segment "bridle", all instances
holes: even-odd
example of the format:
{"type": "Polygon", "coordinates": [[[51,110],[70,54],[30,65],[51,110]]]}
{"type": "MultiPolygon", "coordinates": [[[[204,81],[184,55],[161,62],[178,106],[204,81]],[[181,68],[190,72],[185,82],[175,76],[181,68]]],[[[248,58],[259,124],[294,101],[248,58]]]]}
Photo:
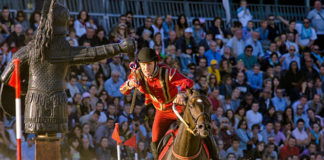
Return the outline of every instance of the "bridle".
{"type": "MultiPolygon", "coordinates": [[[[198,126],[197,122],[200,116],[204,115],[204,116],[209,118],[207,118],[207,122],[205,122],[204,123],[205,126],[210,126],[208,122],[210,122],[210,114],[206,112],[205,111],[205,107],[203,107],[203,111],[201,113],[200,112],[196,118],[191,114],[191,112],[190,108],[193,108],[193,106],[192,104],[188,104],[189,109],[188,107],[190,113],[189,113],[192,120],[194,121],[195,127],[194,129],[191,129],[189,125],[181,116],[177,110],[175,104],[173,104],[172,108],[174,112],[181,122],[186,126],[186,130],[192,134],[192,135],[197,136],[198,134],[198,127],[199,129],[203,128],[198,126]]],[[[201,153],[202,149],[202,145],[201,145],[199,150],[195,155],[188,157],[182,156],[178,154],[174,151],[173,146],[172,147],[172,151],[173,157],[174,155],[177,159],[184,160],[189,160],[196,159],[201,153]]],[[[195,96],[191,96],[188,101],[190,103],[192,98],[201,97],[205,97],[206,96],[196,95],[195,96]]],[[[200,102],[198,103],[203,102],[201,98],[200,98],[196,101],[200,102]]]]}
{"type": "MultiPolygon", "coordinates": [[[[198,134],[198,129],[199,129],[203,128],[201,127],[197,124],[197,122],[200,116],[205,115],[203,116],[207,117],[207,122],[203,123],[207,126],[209,126],[210,118],[210,114],[206,112],[205,111],[205,107],[203,107],[203,111],[199,113],[197,117],[195,118],[192,114],[190,110],[190,116],[191,118],[194,122],[195,128],[193,129],[191,129],[190,125],[183,119],[177,110],[175,104],[173,104],[172,108],[174,112],[181,122],[186,126],[186,130],[195,136],[199,135],[198,134]]],[[[191,99],[199,97],[205,97],[200,95],[194,95],[196,96],[191,96],[188,101],[189,103],[191,99]]],[[[188,104],[189,110],[193,107],[192,104],[188,104]]],[[[199,101],[203,102],[200,98],[199,100],[198,98],[198,103],[199,101]]]]}

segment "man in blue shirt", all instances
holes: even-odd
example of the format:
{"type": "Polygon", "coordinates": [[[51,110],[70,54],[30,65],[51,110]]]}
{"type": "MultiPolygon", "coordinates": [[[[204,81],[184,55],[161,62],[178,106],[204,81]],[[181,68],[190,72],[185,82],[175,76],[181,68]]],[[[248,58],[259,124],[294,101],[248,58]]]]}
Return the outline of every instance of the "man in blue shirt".
{"type": "Polygon", "coordinates": [[[289,47],[289,53],[284,54],[281,58],[280,61],[283,64],[282,69],[283,70],[288,70],[289,68],[289,66],[292,61],[296,61],[299,69],[301,68],[300,63],[300,57],[297,55],[295,46],[293,46],[293,45],[289,47]]]}
{"type": "Polygon", "coordinates": [[[119,89],[120,87],[124,82],[120,77],[119,74],[119,72],[115,71],[112,74],[111,78],[110,78],[104,83],[104,87],[106,91],[107,91],[109,96],[122,98],[123,96],[120,91],[119,89]]]}
{"type": "Polygon", "coordinates": [[[322,50],[323,48],[324,40],[323,42],[324,36],[324,10],[322,8],[322,4],[320,0],[316,0],[314,3],[314,9],[309,12],[307,16],[307,18],[311,20],[312,24],[312,25],[316,30],[318,39],[317,39],[315,43],[319,45],[322,50]]]}
{"type": "Polygon", "coordinates": [[[264,129],[263,130],[260,134],[261,134],[263,142],[265,142],[265,144],[268,144],[268,138],[271,137],[275,137],[275,135],[273,131],[273,123],[271,121],[267,121],[269,122],[266,122],[266,128],[264,129]]]}
{"type": "Polygon", "coordinates": [[[169,38],[169,33],[170,31],[174,31],[175,29],[173,21],[172,15],[168,15],[170,14],[166,15],[165,20],[162,25],[164,33],[162,34],[164,34],[164,38],[166,39],[169,38]]]}
{"type": "Polygon", "coordinates": [[[209,67],[211,60],[215,59],[216,60],[218,61],[216,62],[220,62],[222,58],[221,57],[220,52],[219,54],[216,50],[217,46],[217,43],[214,41],[213,40],[210,44],[210,48],[207,52],[206,51],[204,55],[207,59],[208,65],[209,67]]]}
{"type": "Polygon", "coordinates": [[[263,76],[261,72],[260,71],[260,66],[259,64],[255,64],[253,68],[253,70],[249,70],[247,73],[247,79],[250,86],[253,90],[255,92],[261,91],[263,83],[263,76]]]}
{"type": "Polygon", "coordinates": [[[35,158],[35,144],[34,140],[36,136],[33,134],[29,134],[27,140],[28,141],[23,142],[21,147],[22,149],[22,158],[26,160],[34,160],[35,158]]]}
{"type": "Polygon", "coordinates": [[[283,96],[283,90],[279,88],[277,88],[276,91],[276,96],[275,96],[271,99],[272,103],[274,106],[276,111],[280,111],[284,112],[287,106],[287,104],[286,100],[283,96]]]}
{"type": "Polygon", "coordinates": [[[251,38],[247,39],[246,44],[246,45],[250,45],[254,48],[253,49],[252,55],[258,57],[256,58],[260,58],[264,56],[264,54],[261,42],[258,40],[260,35],[260,33],[256,31],[252,31],[252,35],[251,38]]]}

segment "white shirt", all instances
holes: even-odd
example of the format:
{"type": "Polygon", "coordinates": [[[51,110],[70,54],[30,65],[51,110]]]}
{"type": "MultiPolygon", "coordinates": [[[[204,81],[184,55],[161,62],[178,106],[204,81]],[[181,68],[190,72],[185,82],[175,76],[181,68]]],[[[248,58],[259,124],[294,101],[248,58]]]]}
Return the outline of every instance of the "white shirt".
{"type": "Polygon", "coordinates": [[[161,32],[161,34],[162,44],[164,40],[164,33],[163,35],[164,31],[162,26],[160,30],[157,26],[156,27],[153,23],[152,27],[154,31],[154,34],[152,35],[154,35],[159,32],[160,34],[161,32]]]}
{"type": "Polygon", "coordinates": [[[304,140],[308,138],[308,134],[306,133],[304,129],[300,132],[298,128],[297,127],[292,131],[292,135],[298,140],[304,140]]]}
{"type": "Polygon", "coordinates": [[[248,8],[245,8],[245,9],[242,7],[241,7],[237,9],[237,15],[239,19],[239,20],[241,23],[243,27],[247,26],[248,21],[252,20],[253,17],[250,12],[248,8]]]}
{"type": "Polygon", "coordinates": [[[252,126],[255,124],[261,124],[263,118],[261,114],[258,112],[255,113],[254,111],[250,110],[248,112],[247,110],[246,116],[249,129],[252,129],[252,126]]]}
{"type": "Polygon", "coordinates": [[[323,35],[324,33],[324,11],[322,8],[320,12],[319,12],[315,9],[312,10],[308,13],[307,18],[311,20],[312,26],[315,28],[318,35],[323,35]]]}
{"type": "MultiPolygon", "coordinates": [[[[244,53],[245,45],[245,41],[243,39],[237,40],[236,46],[237,44],[237,54],[236,52],[235,54],[233,50],[233,56],[236,57],[241,54],[244,53]]],[[[235,46],[234,45],[234,38],[236,38],[235,35],[234,37],[230,39],[226,45],[227,46],[234,50],[235,46]]]]}
{"type": "Polygon", "coordinates": [[[86,33],[86,26],[82,24],[79,20],[75,20],[74,24],[74,28],[76,32],[76,34],[79,38],[80,37],[86,33]]]}
{"type": "MultiPolygon", "coordinates": [[[[103,123],[107,122],[107,117],[105,113],[104,112],[100,112],[100,116],[98,121],[99,123],[103,123]]],[[[95,110],[94,110],[90,112],[90,115],[94,114],[95,110]]]]}
{"type": "Polygon", "coordinates": [[[284,57],[284,61],[282,63],[282,70],[289,70],[289,66],[292,61],[296,61],[299,69],[301,68],[300,61],[300,57],[295,53],[293,57],[291,57],[289,53],[284,54],[282,57],[284,57]]]}
{"type": "Polygon", "coordinates": [[[298,42],[303,46],[308,46],[308,44],[309,44],[311,40],[316,40],[317,38],[316,32],[315,29],[314,29],[310,27],[310,28],[312,32],[312,36],[309,38],[305,39],[301,39],[302,30],[303,24],[297,23],[295,28],[297,31],[299,35],[298,36],[298,42]]]}

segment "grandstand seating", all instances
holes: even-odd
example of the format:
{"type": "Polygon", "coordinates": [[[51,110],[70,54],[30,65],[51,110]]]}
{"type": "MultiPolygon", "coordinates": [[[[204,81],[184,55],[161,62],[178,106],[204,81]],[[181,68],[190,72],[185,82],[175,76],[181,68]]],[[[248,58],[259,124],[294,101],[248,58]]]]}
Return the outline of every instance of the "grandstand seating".
{"type": "MultiPolygon", "coordinates": [[[[64,4],[71,10],[71,15],[76,16],[80,10],[85,10],[101,25],[108,29],[114,24],[118,22],[118,18],[121,13],[125,13],[127,11],[132,11],[134,14],[134,25],[136,27],[143,23],[145,16],[151,16],[153,17],[158,15],[163,16],[170,14],[176,17],[178,15],[183,13],[188,17],[189,21],[196,17],[202,17],[206,19],[207,24],[210,24],[214,17],[217,16],[225,18],[225,12],[222,3],[218,2],[202,1],[179,1],[157,0],[58,0],[64,4]]],[[[309,8],[302,6],[285,5],[265,4],[248,4],[254,18],[254,21],[258,22],[262,19],[266,18],[268,14],[280,15],[287,19],[291,19],[302,20],[305,16],[309,8]]],[[[29,14],[33,11],[35,0],[0,0],[0,6],[8,5],[12,12],[16,12],[18,10],[23,10],[29,14]]],[[[236,21],[236,9],[240,6],[234,2],[231,6],[231,12],[233,21],[236,21]]]]}

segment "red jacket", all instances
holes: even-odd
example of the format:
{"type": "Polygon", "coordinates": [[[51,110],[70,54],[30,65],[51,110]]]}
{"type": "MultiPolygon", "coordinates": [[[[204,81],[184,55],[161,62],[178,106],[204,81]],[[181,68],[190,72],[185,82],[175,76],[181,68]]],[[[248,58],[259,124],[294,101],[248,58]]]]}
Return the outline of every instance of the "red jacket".
{"type": "Polygon", "coordinates": [[[282,160],[286,160],[289,156],[295,155],[299,155],[299,151],[298,147],[295,147],[291,148],[287,145],[284,146],[284,147],[280,149],[279,155],[282,160]]]}
{"type": "MultiPolygon", "coordinates": [[[[180,73],[175,69],[169,67],[165,65],[158,64],[159,67],[157,72],[151,78],[146,78],[142,75],[145,82],[140,83],[138,89],[141,92],[145,94],[145,105],[152,103],[155,107],[157,109],[162,111],[167,110],[172,106],[172,102],[175,98],[177,94],[179,88],[179,91],[184,91],[188,88],[192,88],[194,83],[191,79],[189,79],[180,73]]],[[[121,93],[125,95],[130,94],[133,88],[128,87],[127,80],[120,88],[121,93]]],[[[135,75],[133,71],[129,76],[128,80],[135,79],[135,75]]]]}

